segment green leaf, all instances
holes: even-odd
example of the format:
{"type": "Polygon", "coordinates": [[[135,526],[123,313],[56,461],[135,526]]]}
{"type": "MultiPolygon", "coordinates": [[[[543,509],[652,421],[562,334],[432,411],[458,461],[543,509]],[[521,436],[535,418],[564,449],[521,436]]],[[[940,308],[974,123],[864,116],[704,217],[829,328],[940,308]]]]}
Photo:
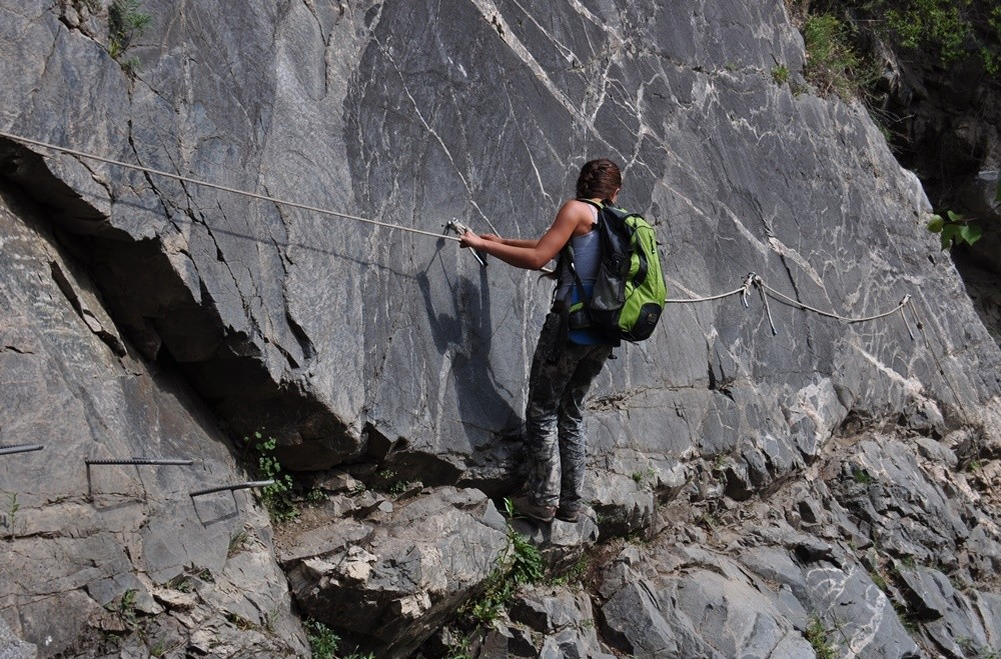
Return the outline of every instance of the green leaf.
{"type": "Polygon", "coordinates": [[[972,245],[982,237],[983,229],[977,224],[970,224],[962,227],[959,232],[960,238],[968,244],[972,245]]]}
{"type": "Polygon", "coordinates": [[[941,233],[941,248],[944,250],[948,249],[953,246],[954,238],[959,235],[961,229],[961,225],[951,224],[952,223],[945,225],[941,233]]]}
{"type": "Polygon", "coordinates": [[[1001,181],[1000,179],[996,188],[996,192],[995,201],[1001,203],[1001,181]]]}
{"type": "Polygon", "coordinates": [[[958,223],[964,221],[965,219],[963,215],[955,212],[951,210],[947,210],[947,214],[950,222],[958,223]]]}
{"type": "Polygon", "coordinates": [[[927,228],[930,232],[937,233],[941,232],[945,224],[945,220],[939,215],[935,214],[931,218],[927,225],[927,228]]]}

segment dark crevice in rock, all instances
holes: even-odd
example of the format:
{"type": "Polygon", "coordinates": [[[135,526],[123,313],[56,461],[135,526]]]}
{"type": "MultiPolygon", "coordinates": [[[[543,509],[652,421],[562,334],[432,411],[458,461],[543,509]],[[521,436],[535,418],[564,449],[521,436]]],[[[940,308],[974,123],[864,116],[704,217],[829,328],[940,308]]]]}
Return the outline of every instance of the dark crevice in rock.
{"type": "MultiPolygon", "coordinates": [[[[870,105],[879,105],[872,113],[890,136],[890,143],[900,163],[917,174],[934,209],[941,214],[952,211],[977,220],[984,231],[984,237],[970,249],[964,245],[952,250],[952,255],[977,310],[994,339],[1001,343],[1001,302],[997,292],[1001,275],[1001,216],[998,212],[996,197],[1001,151],[1001,89],[996,76],[986,74],[978,57],[966,57],[944,67],[934,49],[917,49],[894,52],[885,47],[878,56],[885,59],[884,73],[870,105]]],[[[872,28],[861,23],[861,32],[866,35],[872,28]]],[[[879,39],[870,34],[870,41],[878,43],[879,39]]]]}
{"type": "MultiPolygon", "coordinates": [[[[195,391],[209,403],[235,436],[249,436],[256,430],[278,439],[276,455],[290,470],[321,470],[358,456],[358,438],[345,423],[300,385],[275,379],[264,361],[260,339],[224,326],[208,288],[200,277],[194,290],[178,275],[158,238],[137,240],[111,225],[110,220],[50,171],[43,157],[9,140],[0,139],[0,175],[20,187],[27,195],[48,210],[58,239],[88,270],[113,321],[149,362],[173,363],[195,391]]],[[[67,278],[56,267],[52,274],[85,323],[121,357],[125,350],[114,329],[101,327],[82,304],[67,278]]],[[[307,356],[314,352],[304,330],[289,319],[289,327],[307,356]]]]}
{"type": "Polygon", "coordinates": [[[52,173],[42,156],[8,139],[0,137],[0,175],[19,186],[32,199],[51,212],[54,223],[60,228],[74,234],[100,236],[113,240],[124,240],[129,238],[126,233],[113,227],[105,216],[83,199],[80,194],[52,173]]]}
{"type": "Polygon", "coordinates": [[[106,327],[80,297],[67,276],[62,270],[58,262],[50,261],[50,271],[54,280],[61,291],[86,326],[107,345],[119,357],[124,357],[127,352],[124,344],[113,327],[106,327]]]}
{"type": "Polygon", "coordinates": [[[413,481],[419,481],[426,485],[435,486],[455,484],[459,479],[462,472],[457,466],[441,456],[431,454],[427,452],[409,450],[405,441],[397,444],[398,448],[387,454],[380,462],[380,469],[387,470],[394,472],[395,478],[402,482],[413,481]]]}
{"type": "MultiPolygon", "coordinates": [[[[1001,251],[998,252],[997,261],[991,267],[965,249],[956,249],[953,255],[955,264],[963,280],[965,288],[976,310],[987,330],[997,343],[1001,346],[1001,275],[998,271],[1001,266],[1001,251]]],[[[1000,230],[997,235],[1001,236],[1000,230]]]]}
{"type": "MultiPolygon", "coordinates": [[[[286,321],[293,335],[298,342],[303,356],[304,356],[307,364],[316,358],[316,351],[308,335],[298,322],[295,321],[290,312],[286,310],[286,321]]],[[[283,350],[282,351],[291,366],[294,370],[305,365],[298,364],[293,357],[287,351],[283,350]]]]}

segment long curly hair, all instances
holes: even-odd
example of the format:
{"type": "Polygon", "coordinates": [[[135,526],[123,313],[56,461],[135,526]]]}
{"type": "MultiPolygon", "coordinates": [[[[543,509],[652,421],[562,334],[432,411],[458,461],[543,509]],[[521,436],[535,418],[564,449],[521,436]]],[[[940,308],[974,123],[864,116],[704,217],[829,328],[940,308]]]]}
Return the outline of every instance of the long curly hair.
{"type": "Polygon", "coordinates": [[[620,169],[615,163],[608,159],[603,158],[590,161],[583,165],[576,184],[576,198],[595,198],[604,200],[610,198],[621,186],[622,181],[620,169]]]}

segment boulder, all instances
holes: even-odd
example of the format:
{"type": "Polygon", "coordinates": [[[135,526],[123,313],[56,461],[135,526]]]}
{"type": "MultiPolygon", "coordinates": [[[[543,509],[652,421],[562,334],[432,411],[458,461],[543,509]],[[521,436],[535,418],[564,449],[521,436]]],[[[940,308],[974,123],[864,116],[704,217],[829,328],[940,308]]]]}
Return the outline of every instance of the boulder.
{"type": "Polygon", "coordinates": [[[385,657],[407,657],[451,617],[460,606],[478,593],[481,585],[508,549],[505,522],[489,499],[479,491],[444,487],[396,508],[373,526],[368,534],[338,527],[336,522],[309,536],[320,540],[310,552],[307,537],[298,538],[295,551],[285,557],[291,591],[300,607],[361,647],[385,657]],[[323,539],[327,536],[344,539],[333,544],[323,539]]]}

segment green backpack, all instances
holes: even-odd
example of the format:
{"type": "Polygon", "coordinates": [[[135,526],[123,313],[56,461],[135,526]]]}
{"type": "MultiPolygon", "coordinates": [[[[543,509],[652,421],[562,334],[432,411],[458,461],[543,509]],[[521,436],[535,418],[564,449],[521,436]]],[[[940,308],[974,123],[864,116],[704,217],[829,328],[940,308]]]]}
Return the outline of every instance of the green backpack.
{"type": "Polygon", "coordinates": [[[647,339],[656,327],[665,305],[666,289],[654,230],[642,216],[615,206],[607,200],[600,204],[581,199],[598,208],[598,229],[600,233],[601,255],[599,268],[592,295],[589,300],[584,293],[584,287],[573,267],[572,250],[568,250],[568,262],[578,289],[578,297],[583,301],[569,310],[572,317],[581,305],[591,326],[610,337],[636,342],[647,339]]]}

